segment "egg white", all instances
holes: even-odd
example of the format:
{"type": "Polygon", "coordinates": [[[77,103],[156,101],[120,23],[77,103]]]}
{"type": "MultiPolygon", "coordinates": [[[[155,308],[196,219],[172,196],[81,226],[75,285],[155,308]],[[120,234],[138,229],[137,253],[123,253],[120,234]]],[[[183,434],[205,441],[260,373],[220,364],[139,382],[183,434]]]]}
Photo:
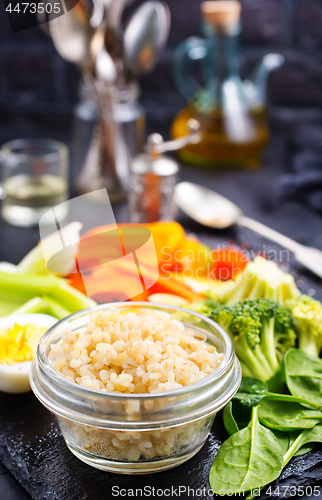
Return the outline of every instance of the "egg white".
{"type": "MultiPolygon", "coordinates": [[[[29,380],[29,374],[31,369],[32,361],[26,361],[12,364],[5,364],[0,362],[0,391],[8,393],[16,394],[28,392],[31,390],[29,380]]],[[[57,319],[49,315],[43,314],[28,314],[14,315],[14,314],[0,319],[0,330],[3,330],[13,328],[15,324],[19,324],[21,326],[31,323],[39,327],[50,327],[58,321],[57,319]]]]}
{"type": "Polygon", "coordinates": [[[25,361],[23,362],[15,363],[11,365],[4,364],[0,364],[0,390],[7,393],[17,394],[22,393],[29,392],[30,390],[29,375],[31,367],[32,361],[25,361]]]}

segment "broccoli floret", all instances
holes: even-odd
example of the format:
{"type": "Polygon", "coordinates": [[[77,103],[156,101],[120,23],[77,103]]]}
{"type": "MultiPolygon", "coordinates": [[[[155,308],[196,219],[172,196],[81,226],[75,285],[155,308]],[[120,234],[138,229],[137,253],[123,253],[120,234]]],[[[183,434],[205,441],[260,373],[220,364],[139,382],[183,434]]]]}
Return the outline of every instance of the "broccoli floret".
{"type": "Polygon", "coordinates": [[[291,311],[293,319],[298,336],[298,340],[299,348],[307,353],[318,357],[322,349],[322,306],[321,302],[308,295],[302,294],[298,298],[287,301],[286,305],[291,311]]]}
{"type": "Polygon", "coordinates": [[[185,307],[187,308],[202,315],[210,317],[213,311],[219,304],[216,302],[212,300],[201,300],[196,302],[195,302],[185,307]]]}
{"type": "Polygon", "coordinates": [[[221,326],[230,336],[234,344],[236,353],[241,363],[243,376],[250,376],[265,382],[273,379],[279,371],[282,357],[287,349],[294,346],[296,338],[290,311],[275,301],[268,299],[247,300],[229,306],[225,306],[211,301],[206,301],[209,316],[221,326]]]}
{"type": "Polygon", "coordinates": [[[292,316],[287,308],[278,304],[275,315],[275,330],[274,334],[276,354],[279,363],[281,364],[284,354],[291,348],[295,346],[297,337],[293,320],[292,316]]]}
{"type": "Polygon", "coordinates": [[[283,305],[287,300],[298,297],[301,293],[296,286],[293,276],[280,270],[275,262],[267,260],[261,257],[256,257],[254,261],[247,264],[243,272],[239,275],[234,283],[230,285],[230,288],[224,290],[224,293],[220,294],[220,289],[212,291],[208,291],[206,295],[210,299],[225,303],[227,305],[248,299],[255,300],[261,298],[268,298],[277,301],[283,305]]]}

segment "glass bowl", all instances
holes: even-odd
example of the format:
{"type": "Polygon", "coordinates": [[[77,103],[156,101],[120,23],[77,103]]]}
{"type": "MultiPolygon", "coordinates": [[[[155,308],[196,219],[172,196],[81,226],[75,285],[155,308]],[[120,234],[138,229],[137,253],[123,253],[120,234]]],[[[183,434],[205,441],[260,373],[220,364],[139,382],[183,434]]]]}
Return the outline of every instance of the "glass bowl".
{"type": "Polygon", "coordinates": [[[229,336],[213,321],[197,313],[178,307],[139,302],[105,304],[76,313],[60,321],[44,334],[38,346],[37,356],[33,362],[30,380],[32,390],[43,405],[56,416],[66,443],[71,452],[84,462],[97,468],[112,472],[127,474],[139,474],[156,472],[174,467],[184,462],[197,453],[206,441],[217,412],[224,407],[237,391],[241,380],[241,369],[229,336]],[[86,388],[69,380],[52,368],[49,359],[51,344],[56,343],[66,331],[78,331],[86,328],[92,312],[103,311],[111,307],[127,312],[137,312],[143,309],[162,311],[183,322],[186,326],[206,335],[209,342],[215,345],[218,351],[224,354],[222,362],[211,374],[193,384],[166,392],[137,394],[109,393],[86,388]]]}

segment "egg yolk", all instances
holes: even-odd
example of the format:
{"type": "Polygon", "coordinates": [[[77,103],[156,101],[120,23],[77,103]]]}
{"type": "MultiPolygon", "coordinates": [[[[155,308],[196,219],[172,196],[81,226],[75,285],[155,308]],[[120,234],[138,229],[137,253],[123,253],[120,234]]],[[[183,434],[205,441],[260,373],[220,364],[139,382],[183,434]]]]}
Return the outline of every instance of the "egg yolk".
{"type": "Polygon", "coordinates": [[[23,327],[15,323],[14,328],[0,331],[0,364],[12,364],[18,362],[31,361],[35,355],[39,340],[48,328],[44,327],[40,328],[33,324],[27,324],[23,327]]]}

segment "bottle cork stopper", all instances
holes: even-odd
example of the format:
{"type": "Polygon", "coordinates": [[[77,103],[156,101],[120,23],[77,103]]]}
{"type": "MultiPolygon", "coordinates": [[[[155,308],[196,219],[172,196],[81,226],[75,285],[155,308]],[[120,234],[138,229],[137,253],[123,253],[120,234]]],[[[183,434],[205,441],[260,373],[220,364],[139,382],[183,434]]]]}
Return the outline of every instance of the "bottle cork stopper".
{"type": "Polygon", "coordinates": [[[230,24],[235,24],[239,22],[241,10],[241,3],[236,0],[214,0],[201,3],[201,9],[203,17],[205,23],[218,26],[224,26],[230,24]]]}

